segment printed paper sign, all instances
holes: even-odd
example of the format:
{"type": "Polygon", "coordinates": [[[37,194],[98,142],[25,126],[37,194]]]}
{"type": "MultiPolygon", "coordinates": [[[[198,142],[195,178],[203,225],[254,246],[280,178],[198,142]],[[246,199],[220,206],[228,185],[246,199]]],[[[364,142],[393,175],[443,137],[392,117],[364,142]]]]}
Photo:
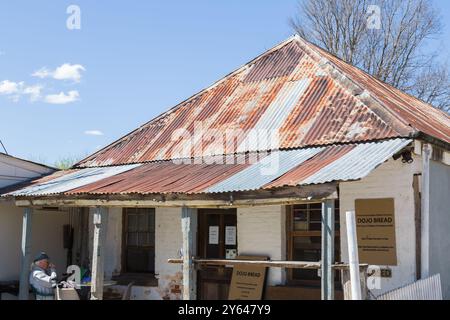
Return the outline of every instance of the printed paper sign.
{"type": "Polygon", "coordinates": [[[236,245],[236,227],[234,226],[226,226],[225,231],[225,245],[236,245]]]}
{"type": "Polygon", "coordinates": [[[211,244],[215,245],[219,244],[219,226],[210,226],[209,229],[209,239],[208,243],[211,244]]]}

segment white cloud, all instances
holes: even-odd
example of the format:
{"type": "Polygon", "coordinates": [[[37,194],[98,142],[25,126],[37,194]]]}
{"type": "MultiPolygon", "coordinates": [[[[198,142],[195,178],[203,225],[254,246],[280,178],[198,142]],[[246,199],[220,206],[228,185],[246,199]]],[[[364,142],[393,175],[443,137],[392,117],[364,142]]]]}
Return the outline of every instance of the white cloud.
{"type": "Polygon", "coordinates": [[[41,99],[41,93],[43,86],[39,84],[27,86],[24,82],[15,82],[8,80],[4,80],[0,82],[0,95],[7,95],[8,99],[15,103],[19,102],[22,96],[29,96],[30,102],[34,102],[41,99]]]}
{"type": "MultiPolygon", "coordinates": [[[[17,103],[21,98],[26,96],[30,102],[41,101],[52,104],[67,104],[79,100],[80,96],[78,90],[72,90],[68,92],[62,92],[55,94],[48,94],[46,95],[43,93],[44,85],[40,84],[26,85],[25,82],[16,82],[9,80],[4,80],[0,82],[0,95],[5,95],[11,101],[17,103]]],[[[32,76],[37,77],[42,79],[47,78],[52,78],[58,80],[71,80],[76,83],[80,82],[85,68],[79,64],[75,64],[65,63],[53,70],[43,68],[33,73],[32,76]]]]}
{"type": "Polygon", "coordinates": [[[79,100],[79,95],[78,91],[74,90],[71,91],[69,91],[66,95],[63,91],[58,94],[47,95],[44,100],[46,102],[52,104],[66,104],[74,102],[78,100],[79,100]]]}
{"type": "Polygon", "coordinates": [[[30,101],[33,102],[34,102],[40,99],[41,97],[41,91],[43,88],[43,86],[41,85],[31,85],[33,86],[28,86],[23,90],[23,94],[31,96],[30,97],[30,101]]]}
{"type": "Polygon", "coordinates": [[[23,86],[24,83],[23,82],[19,82],[19,83],[8,80],[5,80],[0,82],[0,94],[3,95],[15,94],[19,92],[23,86]]]}
{"type": "Polygon", "coordinates": [[[50,77],[52,76],[52,72],[48,70],[48,69],[44,67],[39,70],[35,71],[32,75],[33,77],[37,77],[42,79],[45,78],[50,77]]]}
{"type": "Polygon", "coordinates": [[[75,82],[80,82],[82,75],[82,71],[86,71],[85,67],[80,64],[75,64],[65,63],[52,71],[45,67],[38,70],[33,73],[32,76],[41,78],[41,79],[50,77],[59,80],[71,80],[75,82]]]}
{"type": "Polygon", "coordinates": [[[81,71],[85,71],[85,69],[82,65],[78,64],[74,65],[68,64],[63,64],[63,65],[57,68],[54,73],[53,77],[58,80],[72,80],[78,83],[81,79],[81,71]]]}
{"type": "Polygon", "coordinates": [[[102,136],[105,134],[102,131],[98,130],[88,130],[84,132],[87,135],[98,136],[102,136]]]}

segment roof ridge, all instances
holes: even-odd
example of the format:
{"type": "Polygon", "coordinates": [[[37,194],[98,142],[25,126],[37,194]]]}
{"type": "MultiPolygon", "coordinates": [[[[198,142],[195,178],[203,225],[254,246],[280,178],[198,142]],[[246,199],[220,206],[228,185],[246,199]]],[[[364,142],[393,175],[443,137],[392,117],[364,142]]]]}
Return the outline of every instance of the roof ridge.
{"type": "MultiPolygon", "coordinates": [[[[296,35],[297,44],[299,44],[303,50],[308,49],[320,59],[326,60],[326,64],[330,65],[342,76],[348,80],[362,92],[358,94],[354,94],[348,87],[348,83],[344,82],[340,78],[334,77],[332,78],[335,80],[352,93],[355,98],[366,106],[381,119],[391,126],[393,126],[383,118],[383,114],[379,114],[370,104],[374,102],[384,109],[384,111],[388,113],[389,121],[402,122],[405,127],[410,129],[410,135],[414,136],[423,131],[421,131],[413,127],[399,112],[394,110],[381,100],[378,95],[361,85],[353,76],[327,57],[324,55],[329,55],[333,57],[350,68],[354,69],[366,76],[367,76],[373,81],[389,90],[395,95],[404,94],[410,99],[414,100],[430,109],[430,111],[436,112],[450,121],[450,116],[449,114],[422,100],[396,87],[377,78],[360,68],[347,62],[317,45],[305,39],[298,35],[296,35]],[[364,101],[368,98],[373,101],[364,101]]],[[[401,104],[396,103],[395,105],[406,112],[413,113],[401,104]]],[[[394,125],[393,129],[397,131],[399,130],[394,125]]],[[[427,116],[422,111],[421,113],[427,116]]],[[[418,108],[420,112],[422,110],[418,108]]],[[[400,132],[404,134],[406,132],[400,132]]]]}
{"type": "MultiPolygon", "coordinates": [[[[327,73],[346,90],[350,92],[352,96],[378,116],[383,122],[392,127],[392,122],[401,122],[403,126],[400,130],[395,125],[392,129],[401,135],[405,135],[407,133],[410,135],[415,133],[410,131],[415,129],[410,126],[409,123],[402,118],[395,117],[397,113],[380,101],[377,96],[361,85],[348,74],[332,61],[326,57],[316,49],[324,50],[303,38],[298,35],[296,35],[297,44],[299,44],[303,50],[308,49],[310,51],[305,53],[309,54],[313,54],[322,61],[319,67],[327,73]],[[364,101],[364,98],[370,98],[381,107],[389,114],[389,119],[385,119],[385,117],[374,110],[368,101],[364,101]],[[343,77],[350,82],[356,88],[349,88],[349,83],[344,82],[342,78],[337,77],[330,72],[331,71],[324,67],[325,65],[329,65],[343,77]]],[[[355,67],[350,64],[337,57],[335,57],[350,66],[355,67]]],[[[368,75],[368,73],[360,69],[360,71],[368,75]]]]}
{"type": "MultiPolygon", "coordinates": [[[[394,90],[406,95],[412,99],[416,100],[432,108],[436,111],[449,118],[450,118],[450,114],[449,114],[429,103],[413,95],[394,86],[382,80],[377,78],[371,74],[359,67],[355,65],[349,63],[344,60],[338,56],[332,53],[327,51],[319,46],[307,40],[302,38],[299,36],[301,40],[302,40],[314,48],[323,51],[332,56],[351,67],[357,69],[361,72],[368,76],[373,80],[384,86],[386,86],[390,89],[394,90]]],[[[335,67],[339,69],[337,65],[331,61],[330,61],[335,67]]],[[[349,76],[343,71],[347,76],[347,77],[352,78],[349,76]]]]}

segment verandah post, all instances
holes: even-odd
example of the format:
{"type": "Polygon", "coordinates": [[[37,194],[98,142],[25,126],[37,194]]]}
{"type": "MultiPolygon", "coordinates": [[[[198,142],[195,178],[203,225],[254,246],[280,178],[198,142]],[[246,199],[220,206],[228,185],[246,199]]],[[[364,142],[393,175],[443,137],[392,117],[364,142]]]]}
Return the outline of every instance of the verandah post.
{"type": "Polygon", "coordinates": [[[33,208],[25,208],[23,214],[22,230],[22,234],[21,251],[22,251],[21,264],[20,281],[19,288],[19,300],[29,300],[29,277],[31,261],[32,237],[32,222],[33,208]]]}
{"type": "Polygon", "coordinates": [[[93,246],[92,269],[91,299],[92,300],[102,300],[103,298],[104,268],[105,248],[106,242],[106,238],[108,219],[108,214],[109,210],[105,207],[96,207],[94,213],[93,217],[94,231],[93,246]]]}
{"type": "Polygon", "coordinates": [[[358,251],[357,237],[356,228],[356,220],[354,211],[346,211],[346,221],[348,248],[349,265],[350,273],[351,300],[362,300],[362,294],[360,273],[360,269],[358,251]]]}
{"type": "Polygon", "coordinates": [[[195,255],[196,247],[197,219],[197,214],[196,210],[188,207],[183,207],[181,217],[183,244],[182,250],[183,254],[183,300],[195,300],[197,288],[196,287],[196,275],[195,268],[193,262],[193,256],[195,255]]]}
{"type": "Polygon", "coordinates": [[[334,270],[332,266],[335,262],[335,258],[334,254],[335,250],[334,246],[335,228],[334,200],[325,200],[322,204],[322,232],[321,265],[321,296],[322,300],[334,300],[334,270]]]}

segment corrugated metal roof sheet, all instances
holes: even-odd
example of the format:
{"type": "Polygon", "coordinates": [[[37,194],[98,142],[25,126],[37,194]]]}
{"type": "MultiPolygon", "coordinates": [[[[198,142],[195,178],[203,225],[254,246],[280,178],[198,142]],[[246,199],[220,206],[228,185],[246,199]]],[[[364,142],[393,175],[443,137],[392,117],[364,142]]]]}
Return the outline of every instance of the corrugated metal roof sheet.
{"type": "Polygon", "coordinates": [[[387,141],[347,145],[309,148],[294,150],[276,151],[261,157],[252,157],[258,160],[254,163],[249,162],[251,158],[248,154],[241,163],[237,162],[230,164],[223,162],[207,164],[203,163],[188,163],[182,164],[171,161],[161,161],[139,165],[127,165],[99,168],[89,168],[70,170],[64,176],[59,172],[51,176],[35,181],[31,186],[6,194],[19,197],[51,195],[58,194],[69,195],[92,194],[90,195],[108,194],[195,193],[212,193],[279,188],[277,187],[317,184],[334,181],[358,180],[368,175],[372,170],[412,142],[407,139],[393,139],[387,141]]]}
{"type": "Polygon", "coordinates": [[[328,59],[343,73],[364,89],[379,101],[384,107],[384,111],[392,113],[394,117],[415,129],[448,143],[450,142],[450,118],[449,114],[437,109],[426,103],[400,90],[377,79],[354,66],[348,64],[322,49],[309,43],[309,46],[315,49],[322,56],[328,59]]]}
{"type": "Polygon", "coordinates": [[[366,176],[379,165],[389,159],[394,154],[408,145],[411,141],[399,139],[400,140],[393,140],[383,143],[360,144],[356,146],[351,150],[323,168],[303,180],[295,182],[299,185],[310,184],[319,184],[331,181],[346,181],[359,179],[366,176]]]}
{"type": "Polygon", "coordinates": [[[54,173],[54,175],[48,176],[38,181],[38,183],[17,191],[12,192],[8,195],[17,196],[37,196],[55,194],[61,194],[73,189],[107,178],[132,169],[138,167],[138,163],[133,165],[126,165],[114,167],[88,168],[81,170],[70,170],[67,174],[61,176],[61,172],[54,173]],[[54,176],[54,179],[49,179],[53,176],[54,176]]]}
{"type": "Polygon", "coordinates": [[[243,191],[259,189],[266,184],[283,175],[298,165],[309,159],[324,149],[322,148],[310,148],[306,149],[302,149],[286,151],[275,151],[257,163],[252,165],[204,191],[212,193],[234,191],[243,191]]]}
{"type": "MultiPolygon", "coordinates": [[[[298,37],[293,37],[265,53],[223,79],[110,145],[80,162],[77,167],[105,166],[173,159],[182,147],[183,142],[171,138],[180,129],[192,135],[200,122],[203,131],[213,129],[224,135],[225,142],[227,130],[238,131],[236,143],[226,150],[217,149],[217,154],[229,154],[259,150],[292,149],[341,143],[363,142],[409,136],[417,131],[421,131],[450,144],[450,116],[428,105],[373,78],[358,69],[347,64],[298,37]],[[280,138],[277,147],[264,145],[252,146],[245,142],[255,129],[277,130],[280,138]]],[[[190,156],[203,156],[202,151],[211,146],[212,142],[195,139],[190,156]]]]}

